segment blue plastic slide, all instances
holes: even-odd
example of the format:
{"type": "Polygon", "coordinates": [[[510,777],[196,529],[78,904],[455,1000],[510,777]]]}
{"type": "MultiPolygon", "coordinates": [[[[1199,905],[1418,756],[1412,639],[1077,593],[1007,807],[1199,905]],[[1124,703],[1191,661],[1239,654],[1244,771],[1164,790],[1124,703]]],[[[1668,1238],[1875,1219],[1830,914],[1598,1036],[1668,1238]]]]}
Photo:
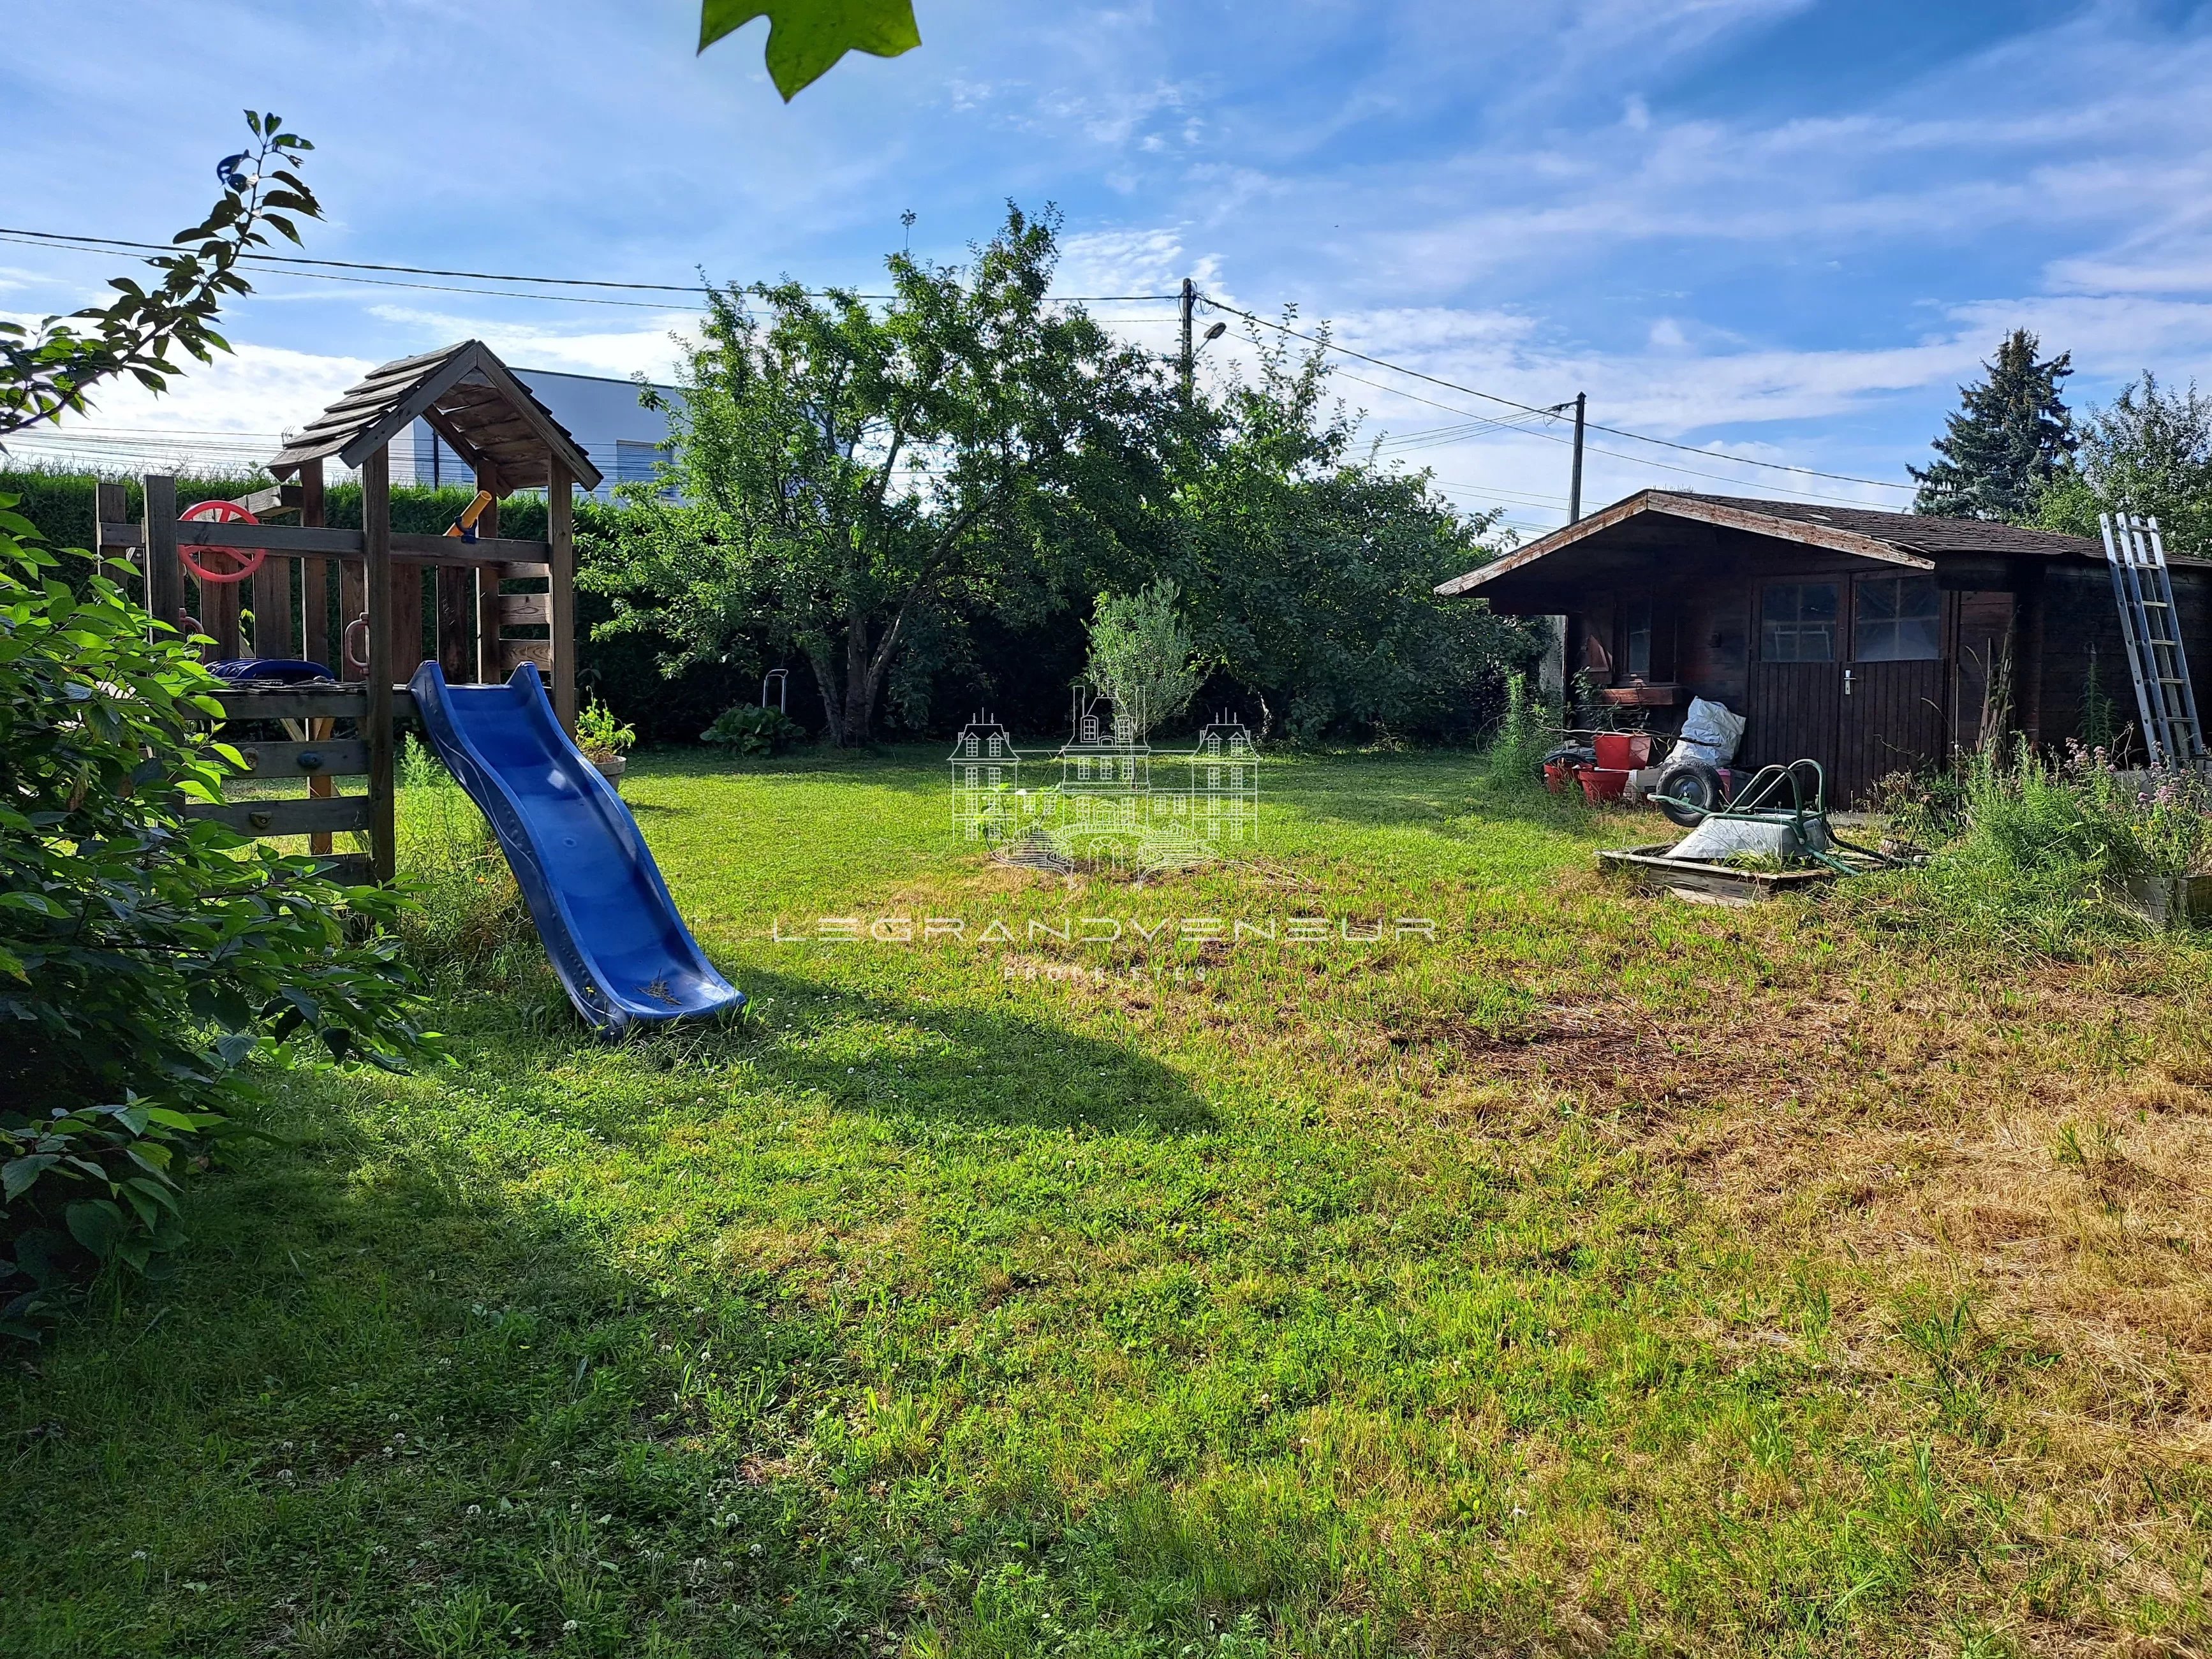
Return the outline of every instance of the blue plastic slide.
{"type": "Polygon", "coordinates": [[[535,665],[524,663],[504,686],[450,686],[436,661],[423,661],[409,684],[429,744],[490,822],[514,874],[556,974],[580,1014],[600,1030],[618,1034],[635,1021],[658,1021],[715,1013],[741,1006],[745,999],[714,969],[683,923],[634,818],[619,795],[560,727],[535,665]]]}

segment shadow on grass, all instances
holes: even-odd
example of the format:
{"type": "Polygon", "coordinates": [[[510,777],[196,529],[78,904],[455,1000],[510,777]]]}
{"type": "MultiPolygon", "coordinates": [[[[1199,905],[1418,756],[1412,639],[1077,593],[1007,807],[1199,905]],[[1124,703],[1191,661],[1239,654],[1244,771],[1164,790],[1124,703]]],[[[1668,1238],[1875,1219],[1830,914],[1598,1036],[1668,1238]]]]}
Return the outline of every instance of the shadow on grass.
{"type": "Polygon", "coordinates": [[[504,1187],[435,1133],[386,1140],[368,1115],[325,1127],[325,1105],[286,1117],[307,1139],[194,1184],[187,1221],[194,1239],[175,1280],[136,1290],[116,1312],[85,1315],[0,1383],[5,1419],[49,1426],[16,1443],[1,1553],[0,1649],[13,1654],[629,1652],[657,1633],[718,1650],[850,1653],[902,1622],[917,1547],[831,1513],[834,1494],[779,1459],[798,1433],[787,1413],[838,1389],[845,1363],[833,1316],[708,1274],[657,1283],[619,1270],[604,1238],[556,1192],[504,1187]],[[819,1545],[834,1530],[852,1541],[835,1553],[819,1545]]]}
{"type": "MultiPolygon", "coordinates": [[[[635,1028],[611,1053],[640,1071],[719,1081],[742,1074],[747,1085],[818,1093],[843,1112],[1101,1134],[1191,1134],[1212,1130],[1217,1116],[1181,1073],[1133,1048],[1080,1034],[1024,1010],[915,1000],[747,967],[729,971],[750,1000],[744,1016],[702,1024],[635,1028]]],[[[518,999],[477,1005],[495,1038],[528,1042],[554,1092],[559,1067],[566,1057],[609,1050],[581,1024],[547,975],[518,999]]],[[[608,1135],[651,1137],[653,1127],[610,1119],[594,1126],[608,1135]]]]}

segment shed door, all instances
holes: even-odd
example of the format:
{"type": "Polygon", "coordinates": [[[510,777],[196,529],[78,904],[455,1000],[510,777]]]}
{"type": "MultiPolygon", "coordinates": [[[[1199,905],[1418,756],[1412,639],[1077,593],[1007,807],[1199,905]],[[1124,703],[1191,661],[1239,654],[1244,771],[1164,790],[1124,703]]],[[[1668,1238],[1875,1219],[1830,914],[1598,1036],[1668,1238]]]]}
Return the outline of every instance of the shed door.
{"type": "Polygon", "coordinates": [[[1759,593],[1745,758],[1763,766],[1808,757],[1819,762],[1832,780],[1836,773],[1843,704],[1843,675],[1847,652],[1843,610],[1847,584],[1840,578],[1766,584],[1759,593]]]}
{"type": "Polygon", "coordinates": [[[1931,575],[1907,573],[1767,584],[1760,592],[1757,658],[1753,672],[1748,757],[1764,764],[1812,757],[1825,769],[1831,805],[1845,807],[1864,798],[1887,774],[1939,761],[1948,753],[1948,664],[1945,659],[1943,601],[1931,575]]]}
{"type": "Polygon", "coordinates": [[[1831,793],[1840,805],[1866,795],[1884,775],[1940,762],[1948,752],[1948,672],[1942,596],[1930,574],[1903,574],[1856,576],[1851,582],[1850,662],[1845,672],[1842,752],[1831,793]]]}

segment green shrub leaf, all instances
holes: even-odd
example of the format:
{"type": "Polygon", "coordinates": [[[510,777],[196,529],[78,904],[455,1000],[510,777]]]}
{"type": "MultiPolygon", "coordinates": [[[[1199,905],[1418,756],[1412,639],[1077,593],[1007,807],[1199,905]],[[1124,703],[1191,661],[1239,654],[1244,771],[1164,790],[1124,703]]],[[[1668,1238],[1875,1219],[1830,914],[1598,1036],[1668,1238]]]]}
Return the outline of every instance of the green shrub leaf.
{"type": "Polygon", "coordinates": [[[848,52],[856,50],[883,57],[897,56],[921,44],[910,0],[703,0],[699,51],[761,16],[771,19],[764,60],[770,76],[786,102],[828,70],[848,52]]]}
{"type": "Polygon", "coordinates": [[[3,1166],[0,1166],[0,1198],[12,1201],[26,1192],[44,1171],[60,1161],[58,1155],[51,1153],[36,1153],[11,1159],[3,1166]]]}
{"type": "Polygon", "coordinates": [[[104,1262],[112,1258],[119,1244],[129,1235],[129,1224],[120,1207],[112,1201],[103,1200],[80,1200],[66,1206],[65,1223],[71,1236],[97,1259],[104,1262]]]}

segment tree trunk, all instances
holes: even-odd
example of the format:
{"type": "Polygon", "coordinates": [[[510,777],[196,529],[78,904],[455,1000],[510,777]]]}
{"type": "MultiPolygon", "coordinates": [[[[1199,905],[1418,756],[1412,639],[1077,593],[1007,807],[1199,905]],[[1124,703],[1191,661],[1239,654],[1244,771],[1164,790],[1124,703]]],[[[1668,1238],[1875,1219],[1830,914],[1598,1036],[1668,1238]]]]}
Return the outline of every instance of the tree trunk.
{"type": "Polygon", "coordinates": [[[855,614],[848,619],[844,680],[844,744],[857,746],[870,742],[872,736],[872,716],[875,687],[870,670],[867,617],[855,614]]]}
{"type": "Polygon", "coordinates": [[[845,743],[844,725],[841,697],[836,678],[832,672],[828,653],[810,648],[806,654],[814,672],[825,716],[825,733],[833,747],[843,747],[845,743]]]}

